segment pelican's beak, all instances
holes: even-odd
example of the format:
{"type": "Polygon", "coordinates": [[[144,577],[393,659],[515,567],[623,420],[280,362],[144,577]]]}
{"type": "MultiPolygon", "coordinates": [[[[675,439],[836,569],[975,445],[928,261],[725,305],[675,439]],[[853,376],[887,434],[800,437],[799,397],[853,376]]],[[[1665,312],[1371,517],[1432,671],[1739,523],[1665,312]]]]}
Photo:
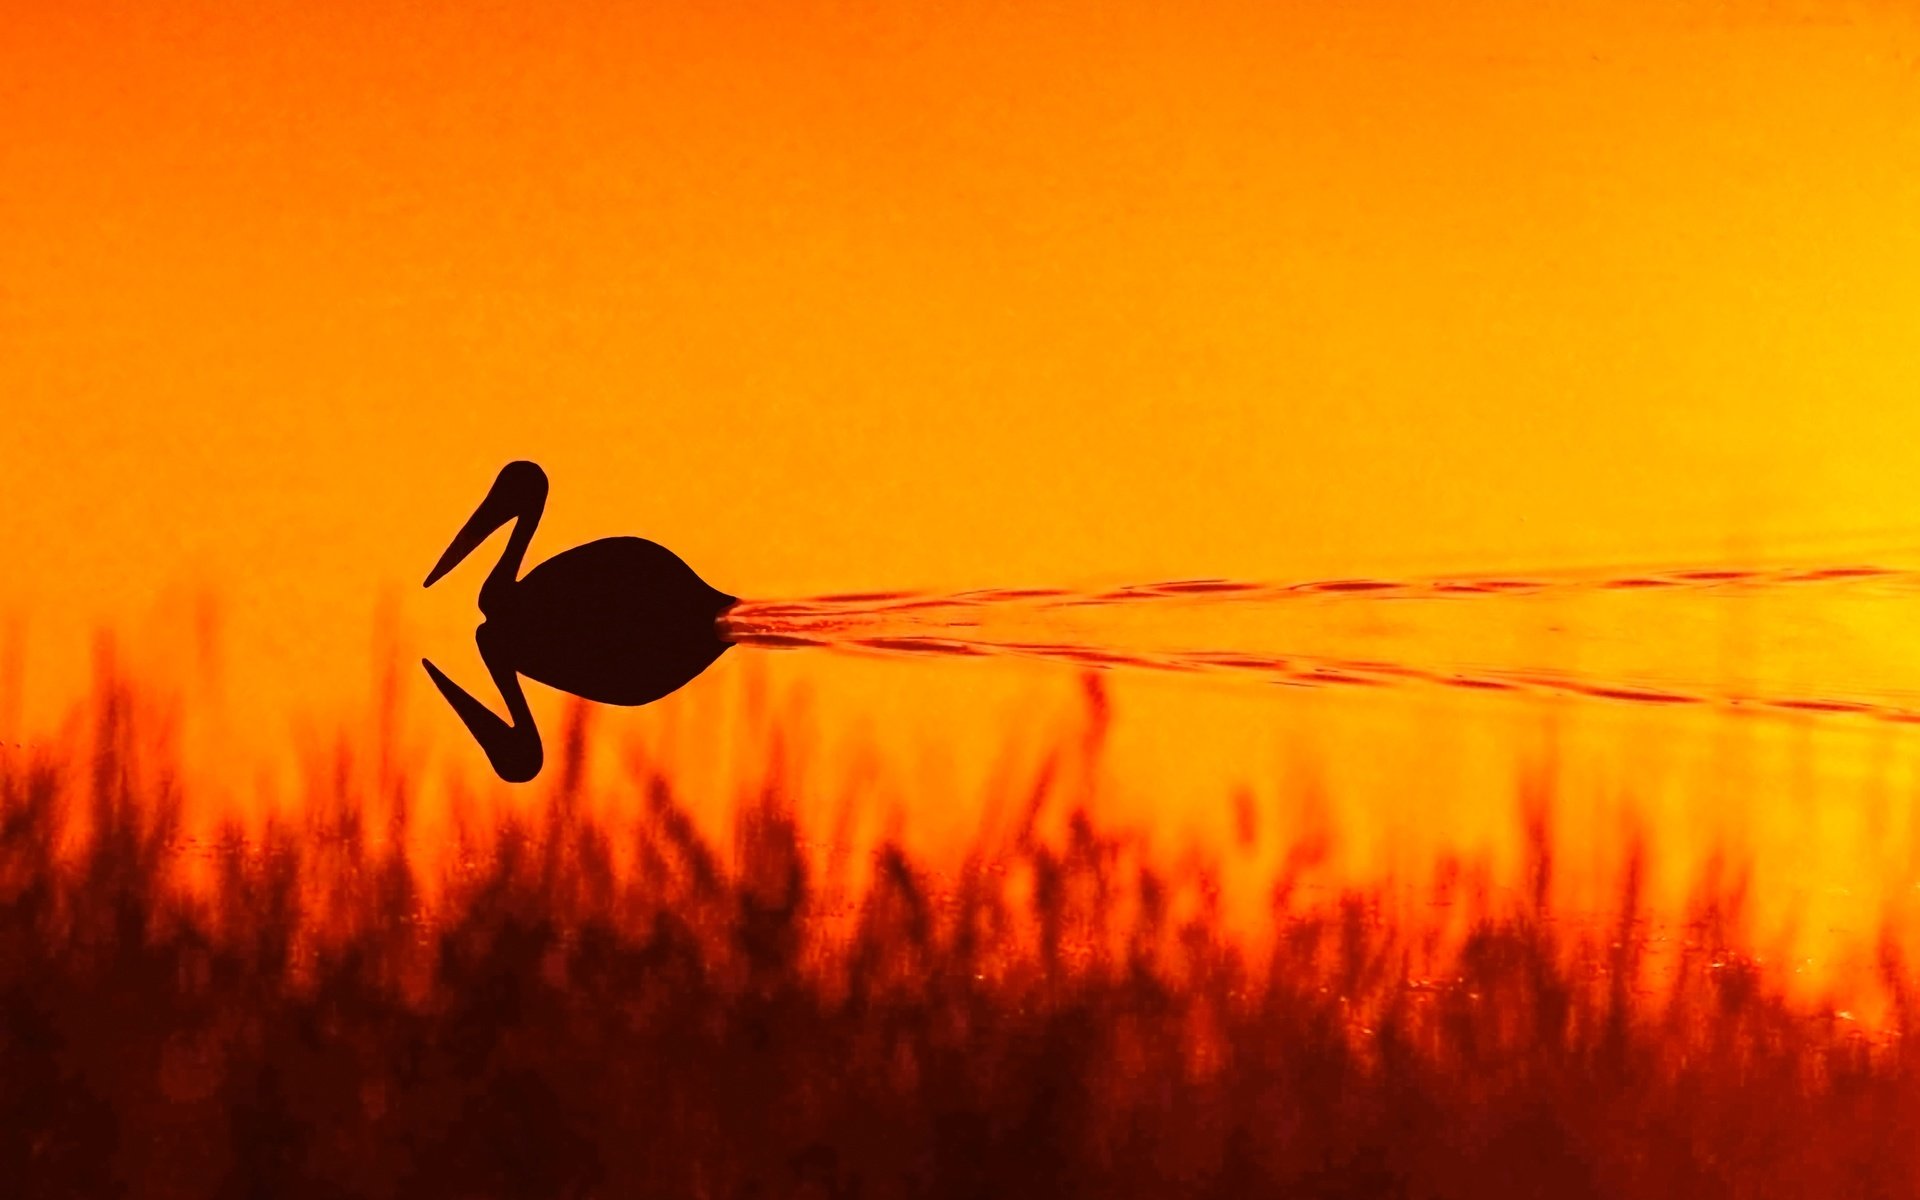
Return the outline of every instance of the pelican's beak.
{"type": "MultiPolygon", "coordinates": [[[[458,564],[500,527],[520,517],[537,518],[548,492],[547,476],[538,465],[527,461],[514,461],[501,470],[487,495],[454,538],[426,578],[423,586],[429,587],[458,564]]],[[[513,570],[518,571],[518,557],[514,555],[513,570]]]]}

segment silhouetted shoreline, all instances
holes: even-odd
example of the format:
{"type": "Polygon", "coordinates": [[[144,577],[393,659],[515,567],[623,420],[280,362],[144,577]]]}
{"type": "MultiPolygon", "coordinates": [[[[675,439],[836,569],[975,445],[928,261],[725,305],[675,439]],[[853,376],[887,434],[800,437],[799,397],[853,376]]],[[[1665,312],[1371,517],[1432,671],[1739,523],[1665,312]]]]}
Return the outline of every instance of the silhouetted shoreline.
{"type": "MultiPolygon", "coordinates": [[[[979,846],[947,895],[900,849],[881,847],[868,890],[850,899],[810,866],[781,783],[750,802],[731,852],[700,838],[666,776],[650,777],[631,870],[615,870],[610,831],[580,814],[578,722],[544,809],[495,831],[491,850],[451,876],[429,919],[403,843],[368,838],[368,796],[348,792],[301,828],[270,826],[260,843],[223,842],[201,899],[168,882],[182,795],[149,760],[123,696],[106,692],[87,744],[0,759],[0,1174],[18,1196],[907,1197],[1833,1196],[1906,1194],[1920,1167],[1920,1062],[1902,1039],[1872,1040],[1792,1007],[1756,965],[1705,938],[1662,988],[1647,979],[1628,878],[1618,925],[1589,938],[1539,908],[1486,913],[1455,957],[1413,977],[1422,931],[1393,926],[1364,892],[1313,905],[1280,893],[1281,932],[1269,967],[1251,967],[1209,903],[1206,877],[1141,861],[1075,811],[1055,838],[1039,835],[1038,814],[1066,803],[1041,778],[1005,844],[979,846]],[[63,848],[73,817],[87,832],[63,848]]],[[[1892,942],[1886,967],[1904,1029],[1909,1002],[1892,942]]]]}

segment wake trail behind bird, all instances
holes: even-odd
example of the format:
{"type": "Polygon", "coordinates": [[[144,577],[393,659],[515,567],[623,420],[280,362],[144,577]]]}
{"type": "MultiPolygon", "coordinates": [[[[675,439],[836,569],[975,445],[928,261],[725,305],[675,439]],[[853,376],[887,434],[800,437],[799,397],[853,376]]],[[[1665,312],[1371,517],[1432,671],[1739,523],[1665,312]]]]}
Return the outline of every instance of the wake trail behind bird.
{"type": "Polygon", "coordinates": [[[1886,590],[1920,594],[1920,570],[1863,564],[1834,564],[1759,568],[1708,566],[1605,575],[1572,574],[1433,576],[1400,579],[1367,577],[1271,582],[1202,578],[1116,586],[1096,590],[1035,587],[973,590],[949,593],[887,591],[829,594],[790,600],[741,601],[729,616],[744,623],[774,617],[861,615],[1019,605],[1037,609],[1204,602],[1251,603],[1336,596],[1391,600],[1570,595],[1626,591],[1754,590],[1868,583],[1886,590]]]}
{"type": "Polygon", "coordinates": [[[1920,647],[1904,632],[1912,602],[1920,593],[1920,569],[1862,563],[1804,563],[1764,566],[1709,564],[1652,570],[1325,579],[1287,582],[1187,579],[1089,589],[1022,587],[951,592],[861,591],[785,600],[740,601],[721,617],[721,635],[734,644],[772,649],[808,648],[907,658],[1018,658],[1097,670],[1131,670],[1233,677],[1293,688],[1443,688],[1466,694],[1566,697],[1618,704],[1920,724],[1920,647]]]}

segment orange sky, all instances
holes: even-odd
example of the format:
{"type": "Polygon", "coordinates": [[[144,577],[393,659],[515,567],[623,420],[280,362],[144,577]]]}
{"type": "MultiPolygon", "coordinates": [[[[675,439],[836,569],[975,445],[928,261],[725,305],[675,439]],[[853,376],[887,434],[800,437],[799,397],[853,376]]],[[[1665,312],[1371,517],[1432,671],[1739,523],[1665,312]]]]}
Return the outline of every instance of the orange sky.
{"type": "MultiPolygon", "coordinates": [[[[27,724],[51,719],[86,677],[88,631],[109,624],[149,648],[214,598],[224,738],[274,744],[302,720],[365,701],[376,612],[405,662],[424,651],[472,679],[473,567],[426,594],[417,583],[503,461],[536,458],[555,480],[535,559],[592,536],[636,532],[670,545],[720,588],[751,597],[870,588],[1104,583],[1202,574],[1255,578],[1725,557],[1806,548],[1920,549],[1920,36],[1908,6],[1889,2],[1361,3],[751,4],[11,4],[0,43],[0,537],[0,612],[26,651],[27,724]]],[[[702,683],[719,692],[755,668],[806,689],[820,723],[934,759],[1040,701],[1069,710],[1074,681],[995,665],[846,664],[739,652],[702,683]]],[[[1260,772],[1304,736],[1275,734],[1273,710],[1141,692],[1128,761],[1202,777],[1260,772]]],[[[1400,712],[1380,724],[1402,748],[1484,737],[1509,764],[1528,735],[1438,733],[1400,712]]],[[[1365,719],[1327,733],[1316,754],[1374,765],[1365,719]]]]}

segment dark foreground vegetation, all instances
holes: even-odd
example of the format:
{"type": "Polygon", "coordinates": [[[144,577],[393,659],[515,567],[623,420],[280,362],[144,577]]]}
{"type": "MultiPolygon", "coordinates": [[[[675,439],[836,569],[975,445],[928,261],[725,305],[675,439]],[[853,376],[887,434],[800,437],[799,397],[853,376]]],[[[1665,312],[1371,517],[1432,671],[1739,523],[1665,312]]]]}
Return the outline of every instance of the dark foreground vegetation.
{"type": "Polygon", "coordinates": [[[1364,895],[1284,905],[1271,961],[1243,955],[1207,903],[1204,876],[1157,872],[1038,782],[1010,830],[942,881],[887,849],[858,893],[844,892],[812,862],[778,792],[751,801],[734,846],[701,840],[667,780],[641,770],[633,788],[644,816],[629,845],[586,818],[565,768],[537,817],[499,828],[439,886],[364,828],[374,800],[346,788],[303,826],[217,848],[198,892],[179,884],[176,828],[183,797],[141,758],[122,697],[107,695],[87,750],[0,758],[0,1194],[18,1197],[1066,1197],[1893,1197],[1920,1191],[1920,1063],[1895,1040],[1873,1042],[1793,1010],[1738,958],[1707,970],[1708,938],[1653,986],[1630,912],[1589,939],[1560,930],[1537,907],[1487,914],[1461,947],[1414,975],[1420,933],[1381,920],[1364,895]]]}

